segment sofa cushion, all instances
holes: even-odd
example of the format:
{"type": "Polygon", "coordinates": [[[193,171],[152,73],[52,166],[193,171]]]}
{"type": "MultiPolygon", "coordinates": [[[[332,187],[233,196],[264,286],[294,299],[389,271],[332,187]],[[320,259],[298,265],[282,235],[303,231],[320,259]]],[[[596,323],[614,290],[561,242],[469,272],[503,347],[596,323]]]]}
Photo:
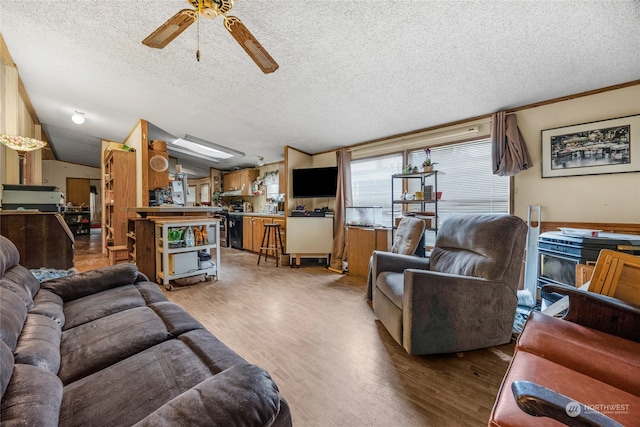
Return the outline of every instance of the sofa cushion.
{"type": "Polygon", "coordinates": [[[162,302],[148,307],[138,307],[116,313],[64,331],[62,335],[61,354],[62,360],[59,375],[65,385],[147,349],[166,340],[191,330],[204,328],[193,317],[174,303],[162,302]]]}
{"type": "Polygon", "coordinates": [[[20,299],[27,309],[32,309],[34,302],[28,290],[23,286],[12,281],[2,278],[4,279],[0,279],[0,287],[16,294],[20,299]]]}
{"type": "Polygon", "coordinates": [[[23,302],[17,294],[0,286],[0,340],[4,341],[12,352],[14,350],[19,336],[22,330],[27,314],[27,309],[23,302]]]}
{"type": "Polygon", "coordinates": [[[12,375],[14,363],[14,359],[12,351],[9,348],[4,341],[0,341],[0,398],[4,395],[6,389],[12,375]]]}
{"type": "Polygon", "coordinates": [[[15,265],[15,266],[8,268],[3,277],[5,280],[9,280],[22,287],[26,290],[32,299],[38,292],[40,288],[40,284],[36,277],[26,268],[21,265],[15,265]]]}
{"type": "Polygon", "coordinates": [[[38,427],[57,426],[63,391],[63,387],[58,377],[50,372],[31,365],[15,364],[13,374],[3,397],[0,417],[3,425],[38,426],[38,427]]]}
{"type": "Polygon", "coordinates": [[[106,316],[129,309],[148,305],[147,299],[152,300],[155,296],[155,300],[162,301],[168,300],[162,294],[156,295],[152,294],[149,290],[143,287],[144,295],[140,291],[140,287],[133,284],[128,284],[116,288],[107,290],[65,302],[64,307],[65,322],[64,329],[70,329],[106,316]]]}
{"type": "Polygon", "coordinates": [[[640,343],[625,339],[598,331],[567,321],[539,313],[533,312],[529,317],[517,343],[519,349],[539,356],[577,371],[640,397],[640,381],[634,376],[629,375],[630,372],[640,372],[640,343]]]}
{"type": "Polygon", "coordinates": [[[378,275],[376,282],[376,288],[375,292],[381,292],[398,308],[402,309],[403,302],[402,304],[404,289],[404,278],[403,273],[391,272],[383,272],[378,275]]]}
{"type": "Polygon", "coordinates": [[[213,375],[210,367],[194,353],[182,339],[171,339],[148,349],[65,386],[59,420],[61,426],[90,425],[131,425],[139,421],[166,403],[213,375]]]}
{"type": "Polygon", "coordinates": [[[42,288],[36,295],[34,299],[34,304],[33,308],[29,310],[29,313],[42,315],[52,319],[62,327],[65,323],[65,318],[63,308],[63,303],[62,298],[50,291],[42,288]]]}
{"type": "Polygon", "coordinates": [[[553,390],[571,399],[588,405],[627,405],[628,410],[612,411],[604,414],[625,426],[637,425],[637,410],[630,409],[640,407],[640,397],[631,394],[566,367],[524,351],[516,351],[508,372],[504,379],[489,420],[489,426],[502,427],[540,427],[551,426],[556,427],[564,425],[549,418],[531,416],[521,410],[517,405],[511,389],[511,382],[518,380],[530,381],[553,390]]]}
{"type": "Polygon", "coordinates": [[[275,419],[280,409],[280,400],[277,387],[266,371],[254,365],[236,365],[204,381],[173,399],[135,425],[139,427],[145,426],[152,427],[162,425],[215,426],[254,426],[258,427],[271,425],[275,419]]]}
{"type": "Polygon", "coordinates": [[[61,327],[54,320],[48,317],[37,314],[28,314],[21,334],[14,352],[16,363],[29,364],[51,372],[57,375],[60,365],[60,357],[61,327]]]}
{"type": "Polygon", "coordinates": [[[0,273],[4,276],[5,272],[9,269],[14,266],[19,265],[19,252],[16,246],[9,239],[4,236],[0,235],[0,273]]]}

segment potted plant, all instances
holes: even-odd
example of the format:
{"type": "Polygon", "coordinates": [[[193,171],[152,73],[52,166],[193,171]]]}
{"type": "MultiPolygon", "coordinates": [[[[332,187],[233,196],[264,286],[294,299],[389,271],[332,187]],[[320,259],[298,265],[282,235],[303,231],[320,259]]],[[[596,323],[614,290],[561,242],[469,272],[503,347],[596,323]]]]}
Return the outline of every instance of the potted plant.
{"type": "Polygon", "coordinates": [[[422,164],[423,170],[423,172],[431,172],[433,171],[433,167],[436,163],[431,161],[431,152],[429,148],[426,148],[425,151],[426,157],[422,164]]]}

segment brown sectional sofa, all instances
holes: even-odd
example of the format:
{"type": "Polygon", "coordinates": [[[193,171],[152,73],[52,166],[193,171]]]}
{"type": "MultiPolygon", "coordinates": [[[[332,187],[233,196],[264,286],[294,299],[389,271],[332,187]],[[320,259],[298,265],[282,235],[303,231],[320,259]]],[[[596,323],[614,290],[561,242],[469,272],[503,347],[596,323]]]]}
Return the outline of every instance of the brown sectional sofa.
{"type": "Polygon", "coordinates": [[[556,286],[545,286],[545,291],[562,293],[570,295],[570,309],[563,319],[535,312],[530,315],[517,341],[515,353],[499,392],[489,422],[489,426],[499,427],[516,426],[557,426],[565,424],[572,425],[629,426],[640,425],[640,314],[639,308],[613,298],[575,289],[556,286]]]}
{"type": "Polygon", "coordinates": [[[1,407],[0,418],[2,425],[52,426],[57,425],[129,425],[152,426],[158,425],[291,426],[290,410],[267,372],[249,363],[226,346],[179,306],[168,301],[156,284],[150,282],[131,264],[118,265],[45,282],[40,284],[28,270],[18,264],[19,256],[15,247],[6,237],[0,236],[0,384],[1,407]]]}

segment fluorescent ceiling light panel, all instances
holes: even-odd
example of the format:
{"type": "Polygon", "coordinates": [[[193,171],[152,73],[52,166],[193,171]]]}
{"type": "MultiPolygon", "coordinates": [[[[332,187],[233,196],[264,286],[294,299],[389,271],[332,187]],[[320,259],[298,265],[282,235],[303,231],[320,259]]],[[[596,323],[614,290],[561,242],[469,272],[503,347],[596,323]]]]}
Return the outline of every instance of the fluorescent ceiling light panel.
{"type": "Polygon", "coordinates": [[[202,159],[209,161],[213,163],[220,163],[219,159],[188,149],[179,147],[176,143],[172,143],[170,150],[173,152],[180,153],[186,155],[202,159]]]}
{"type": "Polygon", "coordinates": [[[220,145],[189,135],[185,135],[185,136],[174,141],[172,145],[173,147],[178,146],[197,154],[220,159],[228,159],[234,157],[245,157],[244,153],[220,145]]]}

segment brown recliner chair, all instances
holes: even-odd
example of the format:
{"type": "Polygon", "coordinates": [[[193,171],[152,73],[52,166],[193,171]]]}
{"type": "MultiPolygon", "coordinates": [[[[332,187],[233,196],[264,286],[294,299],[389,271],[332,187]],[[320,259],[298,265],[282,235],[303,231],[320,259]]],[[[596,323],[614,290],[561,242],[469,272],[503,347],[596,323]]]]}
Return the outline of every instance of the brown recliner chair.
{"type": "Polygon", "coordinates": [[[424,258],[374,251],[373,260],[373,309],[381,322],[397,342],[410,354],[431,354],[464,351],[503,344],[510,341],[517,302],[517,289],[524,256],[527,227],[523,220],[515,216],[498,214],[466,214],[449,217],[439,230],[434,248],[429,257],[424,258]]]}
{"type": "MultiPolygon", "coordinates": [[[[394,240],[390,252],[405,255],[415,255],[424,257],[425,253],[424,244],[424,233],[426,225],[424,220],[419,219],[415,217],[403,217],[394,233],[394,240]]],[[[370,257],[367,285],[367,299],[372,300],[372,273],[373,257],[370,257]]]]}

